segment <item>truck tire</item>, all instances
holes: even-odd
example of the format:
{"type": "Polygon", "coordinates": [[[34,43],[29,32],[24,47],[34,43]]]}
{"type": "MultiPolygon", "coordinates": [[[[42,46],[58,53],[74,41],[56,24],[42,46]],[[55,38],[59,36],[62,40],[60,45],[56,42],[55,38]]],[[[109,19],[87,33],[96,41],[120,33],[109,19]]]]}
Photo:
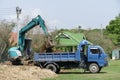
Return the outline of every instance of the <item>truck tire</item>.
{"type": "Polygon", "coordinates": [[[98,73],[100,70],[99,66],[95,63],[91,63],[89,66],[89,71],[92,73],[98,73]]]}
{"type": "Polygon", "coordinates": [[[23,65],[20,58],[15,59],[11,60],[13,66],[14,65],[23,65]]]}
{"type": "Polygon", "coordinates": [[[53,64],[47,64],[45,68],[47,69],[51,69],[50,70],[56,73],[58,72],[57,67],[53,64]]]}

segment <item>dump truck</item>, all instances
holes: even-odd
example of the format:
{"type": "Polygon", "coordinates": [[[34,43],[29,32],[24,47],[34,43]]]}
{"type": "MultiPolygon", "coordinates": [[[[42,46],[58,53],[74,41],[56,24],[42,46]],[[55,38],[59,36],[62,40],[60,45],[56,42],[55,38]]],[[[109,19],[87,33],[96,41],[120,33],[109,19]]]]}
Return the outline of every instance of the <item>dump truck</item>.
{"type": "Polygon", "coordinates": [[[102,68],[108,65],[108,57],[106,53],[104,52],[103,48],[98,45],[91,45],[89,41],[85,40],[84,40],[82,41],[81,41],[79,45],[77,47],[77,51],[73,53],[74,52],[57,52],[53,53],[55,52],[49,53],[38,53],[34,54],[34,62],[40,66],[41,67],[49,69],[57,73],[59,73],[61,68],[69,69],[74,68],[81,68],[85,70],[86,71],[90,71],[92,73],[96,73],[100,72],[102,68]]]}

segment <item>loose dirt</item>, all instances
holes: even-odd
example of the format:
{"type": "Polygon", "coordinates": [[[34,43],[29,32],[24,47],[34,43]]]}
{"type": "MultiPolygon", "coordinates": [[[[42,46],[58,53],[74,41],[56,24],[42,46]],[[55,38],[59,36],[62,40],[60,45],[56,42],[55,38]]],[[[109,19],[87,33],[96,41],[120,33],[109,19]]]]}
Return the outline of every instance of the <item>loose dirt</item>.
{"type": "Polygon", "coordinates": [[[45,69],[42,69],[38,67],[34,66],[27,66],[25,65],[21,66],[23,65],[19,66],[9,65],[0,64],[0,80],[40,80],[46,78],[54,78],[58,76],[53,72],[49,70],[45,69]]]}

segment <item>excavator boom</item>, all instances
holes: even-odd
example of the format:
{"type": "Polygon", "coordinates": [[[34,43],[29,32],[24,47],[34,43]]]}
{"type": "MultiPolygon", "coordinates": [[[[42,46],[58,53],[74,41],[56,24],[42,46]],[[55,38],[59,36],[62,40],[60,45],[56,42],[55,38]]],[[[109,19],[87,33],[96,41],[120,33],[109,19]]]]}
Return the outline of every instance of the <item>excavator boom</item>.
{"type": "Polygon", "coordinates": [[[18,43],[18,47],[13,47],[9,49],[8,53],[10,57],[10,58],[14,59],[12,58],[16,59],[22,56],[22,54],[21,54],[25,49],[25,34],[34,27],[38,26],[39,25],[41,29],[42,27],[42,29],[44,32],[47,38],[49,35],[49,34],[46,26],[44,21],[39,14],[37,17],[32,19],[27,25],[22,28],[21,29],[19,32],[18,43]]]}
{"type": "Polygon", "coordinates": [[[46,26],[44,21],[39,14],[37,17],[32,19],[32,21],[31,21],[24,27],[19,31],[19,35],[18,44],[19,50],[22,51],[24,50],[25,42],[25,33],[26,33],[34,27],[38,25],[41,27],[47,37],[49,36],[49,34],[46,26]]]}

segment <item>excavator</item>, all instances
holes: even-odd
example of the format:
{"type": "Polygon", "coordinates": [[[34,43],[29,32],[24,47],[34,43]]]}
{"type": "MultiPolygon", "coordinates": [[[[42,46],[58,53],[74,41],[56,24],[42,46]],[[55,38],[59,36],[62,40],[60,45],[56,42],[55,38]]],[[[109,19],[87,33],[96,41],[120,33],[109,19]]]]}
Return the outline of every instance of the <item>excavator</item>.
{"type": "Polygon", "coordinates": [[[28,31],[35,27],[39,25],[42,29],[44,32],[46,36],[47,40],[44,44],[45,44],[46,47],[45,48],[47,51],[48,49],[51,50],[52,46],[53,48],[52,42],[49,36],[50,36],[48,32],[47,28],[45,24],[45,22],[39,14],[37,17],[32,19],[27,25],[20,29],[18,39],[18,46],[16,47],[11,47],[8,51],[9,58],[13,65],[14,64],[21,64],[21,61],[23,57],[29,57],[30,59],[30,44],[31,40],[30,39],[26,39],[26,36],[25,36],[28,31]],[[26,53],[24,52],[27,52],[27,56],[25,55],[26,53]],[[49,45],[48,47],[46,46],[49,45]]]}

